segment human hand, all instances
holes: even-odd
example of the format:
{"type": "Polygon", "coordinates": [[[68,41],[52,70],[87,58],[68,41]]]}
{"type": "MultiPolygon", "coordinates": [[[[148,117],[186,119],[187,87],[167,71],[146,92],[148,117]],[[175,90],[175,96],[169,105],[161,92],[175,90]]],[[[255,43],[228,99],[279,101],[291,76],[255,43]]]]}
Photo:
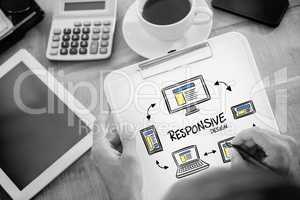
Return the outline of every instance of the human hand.
{"type": "Polygon", "coordinates": [[[122,148],[122,154],[113,148],[107,138],[100,132],[103,132],[99,130],[94,132],[94,144],[92,152],[93,159],[102,176],[104,182],[106,186],[107,192],[110,200],[142,200],[141,190],[142,192],[142,176],[141,167],[139,162],[137,158],[136,149],[136,142],[135,135],[130,131],[125,131],[119,134],[121,142],[122,148]]]}
{"type": "MultiPolygon", "coordinates": [[[[256,127],[249,129],[243,131],[236,136],[232,142],[232,144],[239,145],[243,145],[250,149],[255,154],[259,150],[264,152],[265,156],[261,161],[274,169],[281,174],[291,176],[300,182],[300,148],[298,143],[292,138],[288,136],[282,135],[277,134],[270,131],[261,129],[256,127]]],[[[232,167],[249,166],[242,158],[238,152],[232,147],[232,167]]]]}

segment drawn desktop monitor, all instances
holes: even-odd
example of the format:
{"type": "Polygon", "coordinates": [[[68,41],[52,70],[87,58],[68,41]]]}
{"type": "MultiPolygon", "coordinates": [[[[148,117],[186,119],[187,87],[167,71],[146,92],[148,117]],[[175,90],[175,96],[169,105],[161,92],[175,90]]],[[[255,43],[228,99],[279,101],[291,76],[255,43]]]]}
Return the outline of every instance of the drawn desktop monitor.
{"type": "Polygon", "coordinates": [[[186,116],[193,114],[199,111],[199,110],[196,106],[211,99],[211,97],[205,82],[202,75],[200,75],[195,77],[178,83],[167,87],[161,90],[166,103],[168,110],[170,114],[186,109],[186,116]]]}
{"type": "Polygon", "coordinates": [[[181,178],[198,172],[208,168],[209,164],[200,159],[199,153],[196,145],[192,145],[187,147],[186,147],[176,151],[172,153],[173,158],[176,164],[178,169],[177,170],[176,176],[177,178],[181,178]]]}

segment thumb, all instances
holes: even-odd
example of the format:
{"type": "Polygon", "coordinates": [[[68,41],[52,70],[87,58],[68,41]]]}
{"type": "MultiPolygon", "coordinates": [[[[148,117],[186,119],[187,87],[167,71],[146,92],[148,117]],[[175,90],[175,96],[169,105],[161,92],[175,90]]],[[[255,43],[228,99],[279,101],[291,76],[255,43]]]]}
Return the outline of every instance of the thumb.
{"type": "Polygon", "coordinates": [[[102,129],[101,127],[101,123],[98,121],[96,121],[94,126],[93,135],[93,139],[92,158],[95,159],[97,161],[101,161],[106,162],[110,161],[115,160],[118,158],[118,152],[113,148],[112,147],[110,143],[106,137],[106,135],[102,129]]]}
{"type": "Polygon", "coordinates": [[[137,153],[136,152],[136,136],[135,132],[131,131],[127,131],[126,133],[121,133],[120,136],[121,141],[123,149],[122,156],[123,157],[136,157],[137,153]]]}

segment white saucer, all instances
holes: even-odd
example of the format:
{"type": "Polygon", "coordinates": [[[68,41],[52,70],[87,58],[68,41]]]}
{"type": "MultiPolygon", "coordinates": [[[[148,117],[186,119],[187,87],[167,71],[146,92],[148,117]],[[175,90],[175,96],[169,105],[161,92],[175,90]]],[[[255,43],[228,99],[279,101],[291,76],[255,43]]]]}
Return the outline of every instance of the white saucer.
{"type": "MultiPolygon", "coordinates": [[[[130,48],[138,54],[146,58],[152,58],[161,56],[166,54],[172,50],[176,50],[184,48],[208,39],[211,32],[213,22],[208,23],[204,25],[195,25],[190,28],[186,34],[184,38],[176,41],[162,41],[155,38],[148,34],[142,27],[138,20],[138,17],[136,13],[136,8],[137,4],[136,2],[131,5],[126,14],[123,21],[123,25],[122,29],[125,40],[130,48]]],[[[208,6],[207,4],[201,6],[208,6]]]]}

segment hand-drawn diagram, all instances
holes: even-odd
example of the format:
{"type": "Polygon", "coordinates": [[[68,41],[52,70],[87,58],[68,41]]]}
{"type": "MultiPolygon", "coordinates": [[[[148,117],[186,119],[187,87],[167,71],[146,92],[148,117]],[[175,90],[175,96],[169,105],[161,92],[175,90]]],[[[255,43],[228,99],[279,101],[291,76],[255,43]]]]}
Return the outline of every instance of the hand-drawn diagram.
{"type": "Polygon", "coordinates": [[[206,84],[204,80],[202,75],[200,75],[195,77],[175,84],[162,89],[162,93],[166,103],[168,110],[170,114],[186,109],[186,116],[198,112],[199,110],[196,106],[211,99],[211,97],[206,84]]]}
{"type": "Polygon", "coordinates": [[[231,147],[230,143],[233,139],[235,137],[231,137],[229,138],[228,138],[219,142],[218,143],[218,144],[222,158],[224,163],[232,162],[231,161],[231,157],[230,148],[232,148],[232,145],[231,147]]]}
{"type": "Polygon", "coordinates": [[[234,106],[231,109],[235,120],[236,119],[242,118],[255,113],[256,111],[255,107],[253,103],[253,101],[249,101],[242,103],[238,105],[234,106]]]}
{"type": "Polygon", "coordinates": [[[163,151],[163,148],[157,132],[155,126],[151,125],[153,126],[148,127],[144,129],[140,130],[140,135],[141,133],[142,138],[147,150],[148,154],[150,155],[163,151]]]}
{"type": "Polygon", "coordinates": [[[176,151],[172,153],[172,156],[177,166],[176,178],[182,178],[188,176],[206,169],[209,168],[209,164],[200,159],[199,153],[196,145],[192,145],[187,147],[186,147],[176,151]]]}

